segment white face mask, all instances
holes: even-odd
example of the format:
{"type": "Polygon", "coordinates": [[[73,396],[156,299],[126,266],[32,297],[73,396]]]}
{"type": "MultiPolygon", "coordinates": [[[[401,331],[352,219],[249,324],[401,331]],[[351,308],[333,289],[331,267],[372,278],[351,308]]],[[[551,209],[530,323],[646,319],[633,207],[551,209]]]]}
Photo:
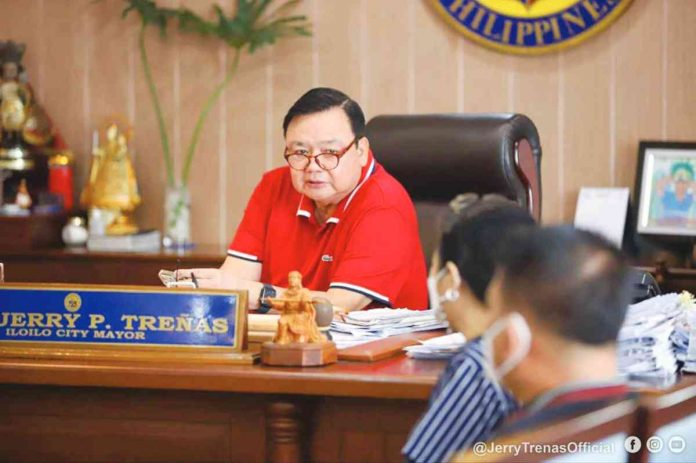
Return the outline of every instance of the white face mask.
{"type": "Polygon", "coordinates": [[[438,321],[445,321],[447,318],[442,306],[442,302],[452,302],[458,299],[460,296],[458,289],[452,288],[446,290],[445,294],[441,296],[438,292],[437,288],[438,282],[444,278],[447,274],[447,268],[443,268],[438,272],[436,276],[429,276],[427,280],[427,286],[430,304],[430,308],[434,311],[435,316],[438,321]]]}
{"type": "Polygon", "coordinates": [[[498,384],[511,371],[520,364],[530,351],[532,335],[527,322],[521,314],[515,312],[505,317],[497,320],[481,337],[481,342],[483,355],[486,360],[484,367],[493,381],[498,384]],[[494,340],[498,335],[504,331],[508,324],[511,325],[517,336],[518,340],[516,350],[498,366],[495,365],[493,345],[494,340]]]}

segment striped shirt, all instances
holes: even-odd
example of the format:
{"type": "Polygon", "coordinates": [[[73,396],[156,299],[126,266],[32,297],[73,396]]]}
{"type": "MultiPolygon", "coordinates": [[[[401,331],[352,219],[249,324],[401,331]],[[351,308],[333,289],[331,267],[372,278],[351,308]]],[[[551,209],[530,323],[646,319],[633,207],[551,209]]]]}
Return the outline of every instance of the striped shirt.
{"type": "Polygon", "coordinates": [[[518,407],[510,395],[502,391],[487,375],[483,366],[484,359],[481,349],[480,338],[476,338],[467,344],[452,358],[431,394],[428,409],[411,433],[402,452],[409,461],[420,462],[433,462],[442,461],[456,451],[468,448],[477,442],[488,440],[504,418],[518,407]]]}

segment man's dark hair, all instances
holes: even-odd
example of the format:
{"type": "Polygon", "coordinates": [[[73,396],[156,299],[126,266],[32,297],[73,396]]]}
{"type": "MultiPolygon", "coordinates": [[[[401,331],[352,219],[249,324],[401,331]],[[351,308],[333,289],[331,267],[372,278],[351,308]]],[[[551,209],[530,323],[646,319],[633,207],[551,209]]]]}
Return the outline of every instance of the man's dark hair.
{"type": "Polygon", "coordinates": [[[510,232],[518,227],[533,226],[535,222],[528,212],[516,203],[501,196],[492,195],[480,199],[475,195],[456,206],[457,214],[452,218],[453,222],[443,235],[439,250],[441,264],[450,261],[456,265],[463,280],[480,301],[484,302],[486,290],[494,274],[500,255],[501,244],[510,232]]]}
{"type": "Polygon", "coordinates": [[[365,117],[363,111],[357,103],[344,93],[338,90],[330,88],[315,88],[310,90],[300,97],[287,112],[283,122],[283,134],[286,135],[288,126],[294,117],[299,116],[312,114],[328,110],[335,107],[341,107],[349,119],[353,133],[358,140],[365,135],[365,117]]]}
{"type": "Polygon", "coordinates": [[[624,257],[615,247],[598,235],[568,226],[559,226],[539,229],[518,231],[508,240],[500,267],[503,274],[502,289],[505,301],[513,307],[518,304],[533,312],[538,320],[562,337],[587,344],[598,345],[615,341],[624,319],[630,299],[630,273],[624,257]]]}

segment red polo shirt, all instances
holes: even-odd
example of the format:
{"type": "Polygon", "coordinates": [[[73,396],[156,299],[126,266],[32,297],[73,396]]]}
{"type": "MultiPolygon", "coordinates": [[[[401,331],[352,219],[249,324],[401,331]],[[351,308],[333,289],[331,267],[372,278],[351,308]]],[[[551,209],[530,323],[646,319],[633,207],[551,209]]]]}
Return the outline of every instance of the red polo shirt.
{"type": "Polygon", "coordinates": [[[298,270],[303,276],[303,286],[315,291],[326,291],[330,288],[339,288],[360,293],[374,300],[373,307],[424,309],[428,306],[425,262],[419,238],[416,214],[409,196],[402,186],[376,162],[370,153],[367,165],[363,169],[358,186],[338,204],[333,216],[323,224],[318,224],[314,215],[314,203],[296,191],[292,185],[289,167],[278,168],[266,173],[255,189],[247,206],[243,219],[229,248],[228,255],[242,259],[262,263],[262,282],[284,287],[288,285],[287,279],[289,271],[298,270]]]}

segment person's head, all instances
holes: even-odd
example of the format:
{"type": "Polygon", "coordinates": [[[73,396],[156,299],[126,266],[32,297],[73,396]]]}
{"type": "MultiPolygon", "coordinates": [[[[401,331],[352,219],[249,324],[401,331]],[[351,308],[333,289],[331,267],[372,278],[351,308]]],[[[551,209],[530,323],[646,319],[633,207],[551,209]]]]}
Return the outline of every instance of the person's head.
{"type": "MultiPolygon", "coordinates": [[[[438,298],[452,328],[463,333],[469,339],[481,334],[498,316],[498,312],[487,307],[484,302],[486,290],[492,278],[500,256],[500,247],[506,236],[515,228],[534,226],[535,222],[528,212],[516,203],[501,196],[490,195],[480,199],[476,194],[467,197],[455,206],[458,210],[450,227],[443,235],[439,248],[432,259],[431,276],[437,280],[436,293],[446,295],[438,298]]],[[[432,306],[438,301],[430,301],[432,306]]],[[[431,299],[437,298],[433,293],[431,299]]]]}
{"type": "Polygon", "coordinates": [[[502,382],[521,399],[578,378],[599,379],[615,375],[615,345],[630,299],[630,276],[629,269],[622,254],[606,240],[592,233],[566,226],[520,230],[514,233],[507,242],[497,271],[485,297],[489,305],[504,314],[487,335],[493,336],[493,363],[500,364],[511,358],[517,358],[513,365],[507,365],[508,374],[502,382]],[[527,339],[531,332],[531,342],[527,339]]]}
{"type": "Polygon", "coordinates": [[[689,187],[694,178],[694,170],[692,165],[688,162],[676,162],[671,169],[671,175],[675,183],[675,192],[678,198],[683,198],[687,193],[689,187]]]}
{"type": "Polygon", "coordinates": [[[693,167],[689,162],[677,162],[671,166],[671,174],[675,181],[680,181],[689,182],[693,181],[695,175],[693,167]]]}
{"type": "Polygon", "coordinates": [[[288,284],[289,288],[301,288],[302,286],[302,278],[301,274],[297,271],[291,271],[288,275],[288,284]]]}
{"type": "Polygon", "coordinates": [[[20,70],[18,64],[14,62],[9,61],[2,64],[2,78],[6,80],[17,80],[19,75],[20,70]]]}
{"type": "Polygon", "coordinates": [[[369,143],[365,135],[365,117],[359,105],[344,93],[330,88],[316,88],[307,92],[296,101],[285,116],[283,123],[283,130],[286,143],[285,156],[290,168],[294,188],[321,206],[335,205],[357,186],[363,168],[368,162],[369,143]]]}

